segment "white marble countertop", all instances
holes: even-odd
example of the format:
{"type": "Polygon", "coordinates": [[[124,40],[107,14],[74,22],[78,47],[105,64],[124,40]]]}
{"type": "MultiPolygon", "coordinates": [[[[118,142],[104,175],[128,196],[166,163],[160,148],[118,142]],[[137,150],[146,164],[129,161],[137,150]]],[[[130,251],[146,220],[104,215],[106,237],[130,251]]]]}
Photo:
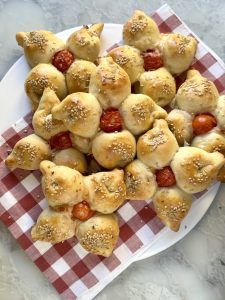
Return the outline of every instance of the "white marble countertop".
{"type": "MultiPolygon", "coordinates": [[[[98,295],[95,299],[102,300],[143,299],[154,300],[225,300],[225,184],[220,189],[212,205],[203,219],[186,237],[174,246],[158,255],[133,264],[98,295]]],[[[119,1],[98,0],[94,1],[84,0],[47,1],[41,0],[32,1],[26,0],[0,0],[0,79],[21,54],[14,38],[16,31],[28,31],[35,29],[44,28],[56,32],[79,25],[99,21],[114,23],[123,23],[131,15],[133,10],[138,8],[150,13],[166,2],[159,0],[143,1],[139,0],[119,1]]],[[[51,300],[60,299],[56,292],[22,250],[6,228],[0,223],[0,300],[7,300],[51,300]]],[[[181,0],[177,1],[169,0],[167,2],[195,33],[225,61],[225,42],[224,21],[225,1],[217,0],[212,1],[206,0],[181,0]]]]}

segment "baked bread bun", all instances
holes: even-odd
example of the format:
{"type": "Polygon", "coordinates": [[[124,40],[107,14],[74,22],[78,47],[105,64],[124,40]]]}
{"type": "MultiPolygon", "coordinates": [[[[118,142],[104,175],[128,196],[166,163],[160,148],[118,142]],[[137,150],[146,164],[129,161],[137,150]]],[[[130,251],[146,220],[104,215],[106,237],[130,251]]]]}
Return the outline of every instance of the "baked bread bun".
{"type": "Polygon", "coordinates": [[[198,148],[192,147],[181,147],[176,154],[175,154],[171,163],[171,167],[174,173],[176,180],[177,186],[187,193],[195,193],[200,192],[208,188],[215,179],[220,169],[225,163],[225,159],[223,155],[219,152],[209,153],[204,150],[198,148]]]}
{"type": "Polygon", "coordinates": [[[176,92],[176,87],[175,80],[171,74],[163,67],[156,70],[146,72],[142,73],[139,80],[140,82],[140,86],[138,86],[138,92],[144,94],[145,94],[152,98],[159,106],[163,107],[167,105],[172,101],[175,96],[176,92]]]}
{"type": "Polygon", "coordinates": [[[174,110],[170,111],[166,119],[167,122],[170,130],[172,131],[176,138],[179,145],[182,146],[187,143],[190,144],[193,136],[192,119],[192,117],[188,112],[177,109],[172,109],[174,110]]]}
{"type": "Polygon", "coordinates": [[[70,51],[78,58],[94,62],[98,57],[100,50],[100,36],[104,26],[104,24],[100,23],[96,24],[94,24],[90,26],[90,27],[86,25],[81,28],[70,35],[67,41],[67,46],[70,51]]]}
{"type": "Polygon", "coordinates": [[[180,86],[177,92],[176,99],[176,103],[179,108],[190,113],[195,113],[212,112],[215,110],[219,96],[219,94],[213,82],[204,77],[196,70],[189,70],[187,73],[187,78],[185,82],[180,86]]]}
{"type": "Polygon", "coordinates": [[[139,10],[135,10],[133,16],[124,24],[123,29],[123,39],[125,43],[138,49],[142,51],[144,51],[150,49],[154,49],[157,42],[160,36],[160,33],[157,25],[153,19],[148,16],[143,12],[139,10]]]}
{"type": "Polygon", "coordinates": [[[115,214],[111,214],[107,215],[98,213],[96,213],[93,217],[83,222],[79,222],[76,229],[76,236],[79,242],[83,248],[89,252],[94,254],[103,256],[108,257],[111,255],[114,248],[117,242],[119,235],[119,227],[117,218],[115,214]]]}
{"type": "Polygon", "coordinates": [[[64,166],[56,166],[53,162],[45,160],[45,161],[41,162],[40,166],[40,170],[43,174],[42,181],[42,189],[48,203],[48,205],[54,208],[67,205],[72,206],[82,201],[83,199],[84,187],[83,176],[77,171],[68,167],[64,166]]]}
{"type": "Polygon", "coordinates": [[[73,237],[75,234],[76,222],[72,220],[69,211],[55,211],[50,208],[45,208],[39,216],[36,223],[33,227],[31,231],[31,236],[33,241],[40,241],[49,242],[53,244],[62,242],[68,239],[73,237]]]}
{"type": "Polygon", "coordinates": [[[96,68],[95,64],[89,61],[82,60],[76,59],[70,66],[66,73],[66,82],[69,94],[77,92],[84,92],[88,93],[89,87],[90,78],[92,73],[96,68]]]}
{"type": "Polygon", "coordinates": [[[50,87],[53,91],[54,90],[58,98],[61,100],[67,95],[67,90],[66,83],[64,75],[53,66],[53,65],[41,63],[34,67],[29,73],[26,79],[25,84],[25,90],[28,97],[30,101],[32,106],[32,110],[34,111],[36,110],[38,106],[44,90],[46,87],[50,87]]]}
{"type": "Polygon", "coordinates": [[[147,131],[152,125],[155,119],[166,118],[167,112],[155,103],[151,98],[146,95],[140,94],[130,94],[123,102],[120,108],[120,112],[123,118],[124,124],[125,126],[132,134],[137,135],[147,131]]]}
{"type": "Polygon", "coordinates": [[[53,118],[51,112],[52,108],[56,105],[60,103],[60,101],[56,95],[54,91],[47,87],[44,91],[39,103],[38,107],[33,116],[32,123],[34,130],[35,134],[36,134],[42,137],[43,139],[48,140],[53,136],[59,133],[67,130],[62,121],[54,119],[53,118]]]}
{"type": "Polygon", "coordinates": [[[128,130],[124,130],[120,132],[109,133],[101,132],[93,139],[92,146],[92,153],[97,162],[102,166],[107,169],[112,169],[117,167],[119,168],[123,167],[133,160],[135,156],[136,152],[136,142],[134,137],[128,130]]]}
{"type": "Polygon", "coordinates": [[[197,136],[195,136],[192,142],[191,146],[194,147],[200,148],[208,152],[215,152],[217,151],[225,155],[225,137],[224,133],[218,130],[218,128],[217,128],[205,134],[197,136]]]}
{"type": "Polygon", "coordinates": [[[95,71],[92,72],[90,80],[89,91],[92,94],[97,98],[104,109],[111,107],[118,108],[122,102],[131,92],[131,85],[129,77],[125,71],[117,64],[113,61],[112,57],[102,57],[98,66],[95,71]]]}
{"type": "Polygon", "coordinates": [[[29,32],[16,32],[16,39],[19,45],[24,49],[24,53],[27,61],[32,68],[40,63],[50,63],[55,53],[66,48],[65,43],[59,38],[50,31],[40,30],[36,30],[29,32]]]}
{"type": "Polygon", "coordinates": [[[66,128],[73,133],[85,138],[90,138],[96,134],[99,126],[100,118],[102,110],[99,103],[95,97],[88,93],[79,92],[68,95],[60,104],[53,107],[52,112],[53,118],[58,120],[62,120],[66,128]]]}
{"type": "Polygon", "coordinates": [[[85,173],[87,170],[87,162],[85,156],[79,151],[73,148],[67,148],[67,149],[56,151],[58,152],[54,153],[52,161],[57,165],[66,166],[70,168],[74,169],[80,172],[81,173],[85,173]]]}
{"type": "Polygon", "coordinates": [[[28,170],[35,170],[39,169],[39,166],[41,162],[42,161],[50,158],[51,154],[51,150],[49,144],[44,140],[40,137],[35,134],[31,134],[31,135],[25,137],[21,139],[15,144],[13,149],[9,156],[6,158],[5,163],[7,167],[11,169],[18,168],[28,170]]]}
{"type": "Polygon", "coordinates": [[[150,168],[143,164],[140,160],[137,159],[135,160],[125,167],[125,174],[126,194],[128,199],[133,200],[146,200],[151,198],[154,194],[157,188],[157,185],[155,177],[150,168]]]}
{"type": "Polygon", "coordinates": [[[155,210],[158,216],[165,225],[175,232],[179,230],[181,222],[190,210],[192,203],[192,195],[188,194],[175,186],[164,188],[159,188],[156,192],[153,198],[153,202],[155,210]]]}
{"type": "Polygon", "coordinates": [[[116,63],[125,70],[129,77],[131,82],[131,84],[135,83],[139,78],[141,74],[145,71],[144,68],[144,61],[140,51],[137,49],[128,45],[123,45],[121,46],[110,50],[108,55],[111,56],[116,63]]]}
{"type": "Polygon", "coordinates": [[[157,46],[161,54],[163,60],[163,64],[171,74],[176,75],[180,74],[189,68],[194,58],[197,48],[197,42],[195,38],[191,36],[185,36],[178,33],[170,33],[166,34],[161,34],[160,39],[157,46]]]}
{"type": "Polygon", "coordinates": [[[219,127],[221,130],[225,130],[225,95],[223,95],[218,98],[218,99],[216,108],[214,113],[216,117],[217,121],[217,123],[219,127]]]}
{"type": "Polygon", "coordinates": [[[109,214],[117,210],[120,205],[125,201],[126,197],[126,187],[124,181],[124,171],[122,170],[114,169],[113,171],[103,172],[96,173],[86,177],[84,179],[85,184],[89,194],[87,201],[91,209],[105,214],[109,214]]]}
{"type": "Polygon", "coordinates": [[[81,137],[81,136],[70,133],[70,137],[72,144],[72,146],[81,152],[85,154],[89,154],[91,152],[91,148],[92,140],[88,138],[81,137]]]}
{"type": "Polygon", "coordinates": [[[160,169],[168,165],[177,151],[179,147],[175,137],[169,129],[166,121],[162,119],[158,120],[155,120],[154,124],[152,129],[148,131],[139,138],[137,144],[137,155],[138,159],[148,166],[155,169],[160,169]]]}

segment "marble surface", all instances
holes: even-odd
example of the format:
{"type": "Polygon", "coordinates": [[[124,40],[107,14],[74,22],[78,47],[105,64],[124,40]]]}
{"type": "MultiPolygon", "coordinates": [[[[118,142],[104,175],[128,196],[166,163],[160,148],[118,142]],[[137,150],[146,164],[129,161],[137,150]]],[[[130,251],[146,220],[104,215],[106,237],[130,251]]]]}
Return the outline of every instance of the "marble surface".
{"type": "MultiPolygon", "coordinates": [[[[212,205],[203,219],[186,237],[174,246],[158,255],[133,264],[100,293],[95,299],[100,300],[144,299],[153,300],[225,300],[225,294],[225,184],[220,189],[212,205]]],[[[31,1],[19,0],[0,0],[0,79],[21,54],[14,38],[15,32],[25,30],[29,31],[38,28],[44,28],[57,32],[78,25],[99,21],[114,23],[123,23],[131,14],[134,9],[138,8],[150,12],[166,2],[159,0],[143,1],[139,0],[119,1],[98,0],[94,1],[82,0],[75,1],[67,0],[61,2],[53,0],[48,1],[42,0],[31,1]]],[[[58,300],[59,296],[21,249],[6,228],[0,223],[0,300],[58,300]]],[[[181,0],[177,1],[169,0],[167,2],[195,33],[225,61],[225,42],[224,21],[225,1],[217,0],[212,1],[206,0],[181,0]]]]}

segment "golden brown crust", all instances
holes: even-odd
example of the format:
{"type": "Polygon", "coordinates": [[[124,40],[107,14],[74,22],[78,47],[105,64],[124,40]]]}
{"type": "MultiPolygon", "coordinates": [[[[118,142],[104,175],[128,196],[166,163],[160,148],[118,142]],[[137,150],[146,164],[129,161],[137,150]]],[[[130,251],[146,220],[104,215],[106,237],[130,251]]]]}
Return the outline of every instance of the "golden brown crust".
{"type": "Polygon", "coordinates": [[[124,174],[123,170],[119,170],[115,169],[116,170],[105,172],[101,172],[85,177],[85,184],[87,189],[89,193],[88,199],[86,199],[90,206],[92,210],[95,210],[102,213],[107,214],[111,213],[118,209],[119,206],[125,201],[126,197],[126,187],[124,181],[124,174]]]}
{"type": "Polygon", "coordinates": [[[129,44],[127,45],[133,46],[142,51],[144,51],[150,49],[154,49],[157,42],[160,36],[160,33],[157,25],[154,21],[153,19],[148,16],[143,12],[139,10],[135,10],[135,11],[132,17],[124,24],[123,31],[123,37],[125,44],[129,44]]]}
{"type": "Polygon", "coordinates": [[[56,94],[61,101],[67,94],[67,89],[64,75],[53,66],[49,64],[47,64],[41,63],[34,67],[29,73],[26,79],[25,84],[25,90],[27,95],[30,100],[32,107],[33,112],[37,109],[40,100],[44,91],[44,89],[48,87],[55,91],[56,94]]]}
{"type": "Polygon", "coordinates": [[[96,69],[96,70],[92,72],[90,82],[89,88],[89,92],[96,96],[100,103],[104,109],[110,107],[119,107],[122,101],[130,94],[131,90],[131,85],[129,77],[125,71],[117,64],[113,61],[112,57],[104,57],[100,59],[100,63],[96,69]]]}
{"type": "Polygon", "coordinates": [[[19,45],[24,48],[24,53],[28,63],[32,68],[40,63],[51,63],[53,57],[55,53],[66,48],[65,43],[51,32],[43,30],[36,30],[29,32],[17,32],[16,39],[19,45]]]}
{"type": "Polygon", "coordinates": [[[225,95],[223,95],[218,98],[218,99],[216,108],[214,113],[216,117],[217,121],[217,123],[219,127],[221,130],[225,130],[225,95]]]}
{"type": "Polygon", "coordinates": [[[152,168],[160,169],[169,164],[179,147],[177,141],[172,133],[169,129],[166,121],[161,119],[155,121],[153,125],[153,129],[149,130],[138,139],[137,146],[137,156],[143,163],[152,168]]]}
{"type": "Polygon", "coordinates": [[[52,109],[52,114],[55,119],[62,120],[66,128],[73,133],[82,136],[80,137],[90,138],[96,134],[99,126],[100,118],[102,111],[99,103],[95,97],[88,93],[78,92],[69,95],[59,104],[52,109]]]}
{"type": "Polygon", "coordinates": [[[94,62],[97,58],[99,54],[100,50],[100,35],[103,29],[104,25],[105,24],[99,23],[98,24],[94,24],[89,27],[85,25],[80,29],[76,31],[70,35],[67,41],[67,46],[70,51],[75,55],[75,59],[77,56],[78,58],[94,62]]]}
{"type": "Polygon", "coordinates": [[[119,235],[119,228],[117,218],[115,214],[104,215],[97,212],[93,217],[88,220],[84,222],[80,222],[77,226],[76,231],[76,235],[80,243],[84,249],[91,253],[108,257],[111,255],[114,248],[117,242],[119,235]]]}
{"type": "Polygon", "coordinates": [[[193,147],[181,147],[177,153],[175,154],[171,163],[171,167],[175,175],[176,179],[177,186],[187,193],[195,193],[200,192],[208,188],[215,179],[221,167],[224,165],[225,161],[224,157],[221,153],[217,152],[213,153],[209,153],[201,149],[193,147]]]}
{"type": "Polygon", "coordinates": [[[51,150],[49,144],[44,140],[40,137],[35,134],[32,134],[28,136],[21,139],[15,144],[13,149],[10,155],[6,158],[5,163],[10,169],[17,168],[19,168],[27,170],[34,170],[39,169],[39,164],[40,166],[41,161],[48,159],[51,155],[51,150]]]}
{"type": "Polygon", "coordinates": [[[123,45],[123,46],[118,47],[111,50],[108,55],[112,57],[115,62],[122,68],[125,70],[129,77],[132,85],[134,83],[139,79],[140,75],[144,72],[144,61],[139,50],[133,47],[127,45],[123,45]]]}
{"type": "Polygon", "coordinates": [[[77,92],[85,92],[87,93],[89,89],[89,85],[90,79],[92,72],[96,69],[96,65],[93,63],[89,61],[82,60],[76,59],[71,65],[67,71],[66,74],[66,81],[69,94],[77,92]]]}
{"type": "Polygon", "coordinates": [[[69,212],[63,212],[55,211],[50,208],[46,208],[39,216],[37,222],[33,227],[31,231],[31,236],[34,242],[38,240],[41,241],[49,242],[53,244],[61,242],[70,238],[74,236],[75,234],[76,222],[72,220],[69,212]]]}
{"type": "Polygon", "coordinates": [[[176,86],[175,81],[172,75],[163,67],[156,70],[142,73],[139,80],[140,81],[140,85],[138,89],[140,93],[145,94],[152,98],[158,105],[163,107],[169,104],[174,99],[176,92],[176,86]]]}
{"type": "Polygon", "coordinates": [[[181,222],[187,214],[192,204],[192,195],[186,193],[178,188],[174,186],[167,188],[159,188],[153,198],[154,207],[158,217],[161,219],[164,224],[174,231],[178,231],[180,227],[181,222]]]}
{"type": "Polygon", "coordinates": [[[155,177],[150,168],[149,168],[140,161],[136,159],[137,160],[135,160],[125,167],[125,174],[126,194],[128,199],[133,200],[145,200],[149,199],[153,196],[155,192],[157,187],[157,183],[156,182],[155,177]]]}
{"type": "Polygon", "coordinates": [[[43,192],[46,198],[49,205],[54,208],[58,206],[67,205],[72,206],[82,201],[84,191],[84,187],[83,176],[77,171],[68,167],[64,166],[56,166],[53,162],[47,161],[43,161],[40,165],[40,169],[43,175],[42,180],[42,186],[43,192]]]}
{"type": "Polygon", "coordinates": [[[94,139],[92,145],[92,152],[94,157],[99,164],[105,168],[110,169],[123,167],[133,160],[135,156],[136,152],[136,143],[135,139],[131,133],[126,130],[122,130],[124,131],[111,133],[100,132],[94,139]]]}

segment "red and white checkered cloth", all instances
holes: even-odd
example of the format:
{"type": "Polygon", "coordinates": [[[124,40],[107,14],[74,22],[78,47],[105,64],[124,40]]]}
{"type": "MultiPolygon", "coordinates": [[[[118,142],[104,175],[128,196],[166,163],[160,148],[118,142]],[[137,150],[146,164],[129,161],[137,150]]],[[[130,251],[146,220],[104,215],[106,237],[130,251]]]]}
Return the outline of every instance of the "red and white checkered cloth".
{"type": "MultiPolygon", "coordinates": [[[[30,114],[21,119],[0,136],[0,218],[9,229],[25,251],[57,290],[63,299],[72,300],[77,298],[82,299],[92,299],[100,290],[133,262],[137,256],[139,256],[157,240],[163,225],[157,217],[150,201],[131,201],[124,204],[118,211],[120,227],[120,236],[116,249],[111,257],[105,258],[87,253],[74,238],[54,246],[48,243],[38,242],[32,242],[30,234],[31,228],[34,223],[41,212],[47,205],[42,192],[40,184],[40,171],[31,172],[17,169],[13,171],[8,170],[3,163],[8,153],[19,139],[31,133],[32,133],[31,114],[30,114]]],[[[206,46],[199,40],[198,50],[193,66],[197,69],[205,76],[215,83],[220,93],[225,92],[225,67],[221,60],[206,46]]],[[[157,23],[161,32],[178,32],[185,35],[190,34],[194,35],[190,30],[175,14],[167,5],[164,5],[153,14],[152,16],[157,23]]],[[[197,198],[202,197],[200,193],[197,198]]]]}

